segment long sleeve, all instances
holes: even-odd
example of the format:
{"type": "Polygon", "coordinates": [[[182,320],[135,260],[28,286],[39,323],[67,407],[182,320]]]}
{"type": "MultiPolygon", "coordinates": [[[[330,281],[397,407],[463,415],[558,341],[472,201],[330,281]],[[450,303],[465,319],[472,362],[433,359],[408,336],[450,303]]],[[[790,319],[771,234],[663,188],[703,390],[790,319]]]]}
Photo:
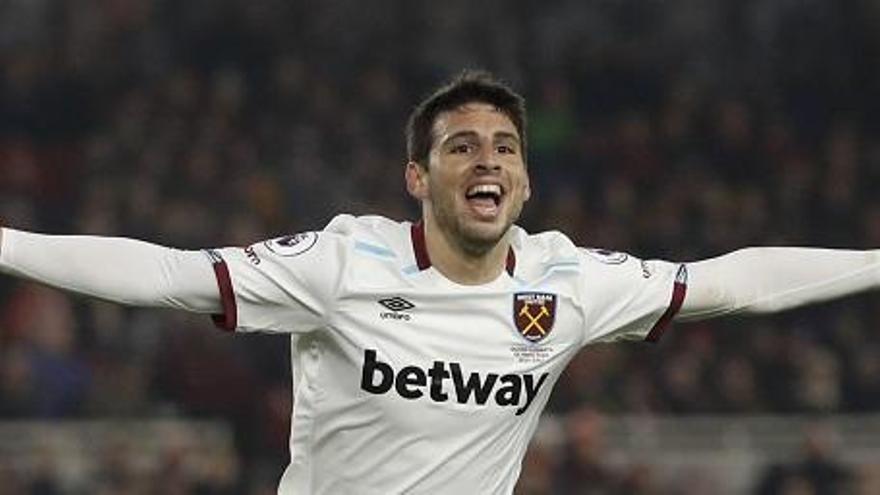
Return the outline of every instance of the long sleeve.
{"type": "Polygon", "coordinates": [[[131,239],[89,236],[61,236],[37,234],[3,228],[0,249],[0,271],[40,282],[55,287],[127,305],[176,308],[201,313],[216,313],[221,311],[220,296],[210,260],[204,252],[177,250],[131,239]]]}
{"type": "Polygon", "coordinates": [[[747,248],[719,257],[688,264],[689,289],[678,319],[683,320],[697,320],[735,313],[771,313],[873,289],[880,287],[880,250],[863,251],[802,248],[747,248]]]}

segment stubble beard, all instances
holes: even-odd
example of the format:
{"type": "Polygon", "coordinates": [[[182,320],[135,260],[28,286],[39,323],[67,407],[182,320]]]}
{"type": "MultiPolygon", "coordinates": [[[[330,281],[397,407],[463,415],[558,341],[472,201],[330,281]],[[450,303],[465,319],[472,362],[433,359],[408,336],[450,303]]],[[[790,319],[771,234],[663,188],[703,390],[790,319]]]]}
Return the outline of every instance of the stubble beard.
{"type": "Polygon", "coordinates": [[[502,240],[519,215],[521,208],[511,211],[503,221],[503,227],[496,230],[495,225],[478,225],[482,222],[465,218],[466,214],[456,212],[454,197],[443,197],[439,194],[432,194],[432,203],[434,216],[441,234],[445,236],[451,245],[456,247],[467,256],[476,258],[486,255],[502,240]]]}

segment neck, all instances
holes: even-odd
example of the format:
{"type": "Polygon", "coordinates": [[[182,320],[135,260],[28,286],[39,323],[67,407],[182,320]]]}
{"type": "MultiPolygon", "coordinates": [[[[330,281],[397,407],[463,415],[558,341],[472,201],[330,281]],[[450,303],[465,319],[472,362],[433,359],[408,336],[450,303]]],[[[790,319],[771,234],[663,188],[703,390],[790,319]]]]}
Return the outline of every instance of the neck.
{"type": "Polygon", "coordinates": [[[452,240],[449,235],[442,231],[432,217],[428,215],[424,220],[426,248],[432,265],[446,277],[452,281],[464,285],[478,285],[488,283],[496,279],[505,268],[508,254],[510,247],[507,235],[487,251],[479,252],[472,252],[452,240]]]}

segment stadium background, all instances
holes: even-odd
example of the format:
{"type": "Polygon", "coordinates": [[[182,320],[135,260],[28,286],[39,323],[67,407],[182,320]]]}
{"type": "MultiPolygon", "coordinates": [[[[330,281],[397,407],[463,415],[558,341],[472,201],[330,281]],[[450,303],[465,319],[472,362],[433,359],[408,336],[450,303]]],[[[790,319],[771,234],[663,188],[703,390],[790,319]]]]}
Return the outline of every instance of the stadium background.
{"type": "MultiPolygon", "coordinates": [[[[418,215],[402,184],[404,120],[412,105],[434,85],[465,67],[488,68],[514,84],[530,101],[530,166],[536,192],[521,223],[530,230],[561,229],[583,244],[628,251],[646,257],[693,260],[751,245],[880,246],[878,107],[880,4],[870,1],[683,0],[415,2],[401,0],[298,2],[275,0],[5,0],[0,5],[0,218],[10,226],[47,232],[125,235],[181,247],[243,245],[274,235],[319,227],[336,212],[377,213],[403,219],[418,215]]],[[[880,299],[874,294],[770,318],[734,319],[675,326],[658,345],[626,344],[590,349],[575,360],[554,393],[545,423],[526,461],[519,493],[877,493],[871,462],[851,462],[840,424],[869,425],[880,407],[880,299]],[[786,454],[752,456],[750,469],[707,470],[686,462],[687,442],[675,442],[708,420],[708,431],[757,421],[798,440],[786,454]],[[619,418],[641,425],[669,424],[670,438],[653,458],[617,450],[614,438],[632,441],[619,418]]],[[[125,309],[2,278],[0,287],[0,494],[122,493],[143,494],[272,494],[286,453],[290,400],[287,342],[283,337],[222,335],[202,318],[169,312],[125,309]],[[180,441],[203,425],[210,431],[203,440],[180,441]]],[[[869,438],[880,429],[858,427],[856,437],[869,438]]]]}

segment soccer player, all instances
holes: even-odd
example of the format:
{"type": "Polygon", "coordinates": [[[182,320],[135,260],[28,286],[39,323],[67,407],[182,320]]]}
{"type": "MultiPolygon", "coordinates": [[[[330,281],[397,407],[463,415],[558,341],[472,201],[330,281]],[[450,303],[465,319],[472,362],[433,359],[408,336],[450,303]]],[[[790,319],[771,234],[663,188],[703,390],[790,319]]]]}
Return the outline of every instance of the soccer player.
{"type": "Polygon", "coordinates": [[[656,341],[673,318],[698,319],[739,312],[759,313],[776,311],[880,287],[879,252],[790,248],[749,248],[709,260],[687,263],[639,259],[629,254],[577,247],[559,231],[530,234],[514,224],[530,194],[523,98],[484,72],[466,72],[435,92],[413,111],[407,129],[408,159],[404,176],[409,193],[421,203],[422,219],[414,224],[380,217],[337,216],[321,231],[299,233],[246,246],[187,252],[121,238],[43,235],[4,228],[0,240],[0,267],[4,272],[123,304],[170,307],[211,314],[225,331],[260,331],[290,334],[294,399],[289,464],[280,482],[279,494],[511,494],[527,447],[552,388],[570,359],[589,343],[630,339],[656,341]]]}

